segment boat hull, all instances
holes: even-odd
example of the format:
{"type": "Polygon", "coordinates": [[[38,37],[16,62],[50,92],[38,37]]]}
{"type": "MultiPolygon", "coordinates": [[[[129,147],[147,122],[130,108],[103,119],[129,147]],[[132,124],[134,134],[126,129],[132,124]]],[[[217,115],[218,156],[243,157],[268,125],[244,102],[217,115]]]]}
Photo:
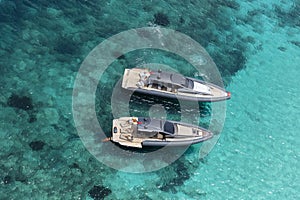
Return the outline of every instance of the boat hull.
{"type": "Polygon", "coordinates": [[[209,139],[213,137],[212,132],[201,127],[185,123],[167,120],[163,120],[140,117],[125,117],[113,120],[112,137],[112,141],[122,146],[139,148],[148,147],[176,146],[186,146],[202,142],[209,139]]]}
{"type": "Polygon", "coordinates": [[[164,93],[158,91],[148,90],[137,88],[127,88],[125,89],[130,90],[137,93],[154,96],[168,98],[172,99],[176,99],[190,101],[207,102],[215,102],[227,100],[231,98],[230,96],[216,97],[205,97],[207,98],[202,97],[198,97],[186,96],[178,94],[164,93]]]}
{"type": "Polygon", "coordinates": [[[166,72],[153,72],[148,69],[133,68],[135,69],[125,69],[122,82],[122,88],[135,92],[142,94],[167,98],[177,99],[190,101],[211,102],[222,101],[230,99],[231,95],[221,87],[211,83],[188,77],[185,77],[179,74],[172,73],[166,72]],[[180,81],[189,81],[198,86],[193,89],[186,87],[184,87],[180,81]],[[209,89],[209,94],[205,93],[209,89]],[[200,88],[204,89],[203,91],[198,89],[200,88]]]}
{"type": "Polygon", "coordinates": [[[204,138],[200,138],[198,139],[183,141],[149,141],[145,140],[142,144],[142,146],[152,147],[156,147],[171,146],[169,147],[178,146],[188,146],[193,144],[197,144],[207,140],[208,138],[202,139],[204,138]]]}

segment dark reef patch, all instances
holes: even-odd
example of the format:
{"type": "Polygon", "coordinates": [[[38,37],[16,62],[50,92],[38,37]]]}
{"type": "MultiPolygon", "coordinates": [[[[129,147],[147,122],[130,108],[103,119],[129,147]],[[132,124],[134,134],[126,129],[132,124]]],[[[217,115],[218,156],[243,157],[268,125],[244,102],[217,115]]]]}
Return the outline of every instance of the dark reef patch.
{"type": "Polygon", "coordinates": [[[283,52],[287,50],[286,49],[285,47],[280,47],[282,46],[278,47],[279,50],[283,52]]]}
{"type": "MultiPolygon", "coordinates": [[[[238,49],[229,49],[225,50],[224,54],[222,54],[219,52],[211,52],[211,55],[215,62],[218,67],[218,68],[223,76],[232,76],[241,69],[244,68],[247,59],[244,54],[242,50],[238,49]],[[232,59],[228,59],[228,57],[230,58],[232,59]]],[[[243,49],[244,49],[244,47],[240,47],[243,49]]]]}
{"type": "Polygon", "coordinates": [[[163,13],[159,12],[155,14],[154,15],[154,23],[158,25],[164,26],[168,26],[170,23],[170,22],[167,15],[163,13]]]}
{"type": "Polygon", "coordinates": [[[0,9],[0,22],[8,22],[13,21],[13,17],[16,12],[16,6],[14,2],[10,1],[6,1],[2,3],[1,2],[0,9]]]}
{"type": "Polygon", "coordinates": [[[33,122],[37,121],[36,115],[32,114],[30,114],[28,121],[29,123],[33,123],[33,122]]]}
{"type": "Polygon", "coordinates": [[[68,54],[72,55],[77,53],[79,48],[77,43],[70,37],[60,37],[56,39],[54,46],[54,50],[59,53],[62,54],[68,54]]]}
{"type": "Polygon", "coordinates": [[[7,105],[11,107],[14,107],[19,109],[28,110],[32,110],[33,108],[32,99],[29,97],[25,96],[21,96],[14,94],[12,94],[9,98],[7,102],[7,105]]]}
{"type": "Polygon", "coordinates": [[[177,177],[173,179],[173,184],[171,181],[170,185],[171,184],[175,186],[179,186],[183,184],[186,179],[187,181],[190,177],[189,172],[188,174],[189,170],[186,166],[185,166],[183,162],[179,161],[178,163],[177,161],[177,167],[176,165],[175,171],[177,175],[177,177]]]}
{"type": "Polygon", "coordinates": [[[153,200],[153,199],[147,196],[147,192],[146,194],[142,193],[143,194],[139,195],[137,199],[142,200],[153,200]]]}
{"type": "Polygon", "coordinates": [[[278,19],[279,17],[279,25],[283,27],[285,26],[289,26],[293,27],[297,26],[300,27],[300,2],[299,0],[295,2],[293,7],[288,11],[283,10],[280,6],[276,5],[274,6],[275,8],[275,12],[278,19]]]}
{"type": "Polygon", "coordinates": [[[74,163],[68,167],[71,169],[77,169],[82,173],[85,171],[76,163],[74,163]]]}
{"type": "MultiPolygon", "coordinates": [[[[225,85],[229,84],[231,77],[235,75],[235,73],[245,67],[246,58],[246,54],[248,51],[248,46],[251,42],[252,46],[256,43],[255,39],[248,36],[243,36],[236,28],[237,23],[246,23],[241,21],[242,19],[236,18],[236,22],[231,19],[235,19],[235,14],[241,5],[233,1],[204,1],[201,3],[195,2],[196,6],[201,6],[197,16],[188,13],[187,11],[184,17],[186,22],[183,24],[177,25],[176,30],[186,34],[201,44],[207,51],[217,66],[222,76],[225,85]],[[205,5],[205,9],[201,9],[201,8],[205,5]]],[[[250,17],[249,20],[253,20],[250,17]]]]}
{"type": "Polygon", "coordinates": [[[295,45],[300,48],[300,41],[288,41],[292,44],[295,45]]]}
{"type": "Polygon", "coordinates": [[[33,151],[38,151],[42,150],[45,144],[43,141],[37,140],[39,141],[33,141],[29,143],[29,145],[33,151]]]}
{"type": "Polygon", "coordinates": [[[10,184],[13,180],[11,176],[8,175],[3,178],[3,182],[6,186],[6,184],[10,184]]]}
{"type": "Polygon", "coordinates": [[[28,182],[28,178],[21,172],[20,167],[18,172],[16,172],[15,177],[15,181],[18,181],[26,184],[28,182]]]}
{"type": "Polygon", "coordinates": [[[101,186],[95,186],[90,190],[88,191],[90,192],[88,192],[91,197],[95,200],[100,200],[104,199],[104,197],[108,196],[112,192],[109,188],[101,186]]]}
{"type": "Polygon", "coordinates": [[[179,24],[180,22],[181,24],[185,23],[185,19],[181,16],[179,20],[179,24]]]}
{"type": "Polygon", "coordinates": [[[19,4],[19,2],[9,1],[2,1],[0,5],[0,22],[5,22],[3,23],[10,22],[19,22],[23,17],[26,12],[24,11],[23,6],[22,4],[19,4]]]}
{"type": "MultiPolygon", "coordinates": [[[[184,182],[190,178],[189,171],[190,169],[187,168],[182,160],[184,160],[184,158],[180,158],[180,159],[173,163],[169,166],[157,172],[158,174],[162,173],[166,173],[169,170],[174,170],[175,174],[173,176],[171,173],[167,173],[169,177],[167,179],[159,181],[161,182],[157,184],[157,187],[161,190],[165,192],[169,192],[176,193],[177,191],[175,187],[176,186],[180,186],[184,184],[184,182]]],[[[162,174],[161,178],[162,177],[167,176],[164,174],[162,174]]]]}
{"type": "Polygon", "coordinates": [[[236,61],[236,63],[230,63],[229,67],[230,66],[232,71],[235,72],[239,71],[245,64],[247,60],[245,56],[242,51],[239,50],[239,48],[233,50],[229,50],[227,55],[228,55],[236,61]]]}
{"type": "Polygon", "coordinates": [[[236,1],[232,0],[226,0],[228,1],[220,0],[214,0],[216,1],[211,1],[213,5],[219,6],[219,5],[231,8],[232,9],[237,10],[241,7],[240,6],[236,1]]]}

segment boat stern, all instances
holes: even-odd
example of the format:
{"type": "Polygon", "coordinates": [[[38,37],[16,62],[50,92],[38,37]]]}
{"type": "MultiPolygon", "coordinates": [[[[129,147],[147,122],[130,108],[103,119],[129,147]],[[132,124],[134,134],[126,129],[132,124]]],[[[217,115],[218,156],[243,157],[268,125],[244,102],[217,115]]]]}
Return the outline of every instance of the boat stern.
{"type": "MultiPolygon", "coordinates": [[[[122,84],[122,88],[127,89],[135,89],[139,88],[138,84],[144,82],[141,82],[150,76],[150,72],[149,69],[134,68],[132,69],[125,69],[123,76],[122,84]]],[[[141,87],[143,85],[141,84],[140,84],[141,87]]]]}
{"type": "Polygon", "coordinates": [[[135,133],[136,131],[136,127],[138,119],[137,117],[122,117],[124,118],[115,119],[113,120],[112,133],[111,141],[112,141],[119,144],[123,146],[131,147],[142,148],[142,141],[137,138],[134,138],[135,133]]]}

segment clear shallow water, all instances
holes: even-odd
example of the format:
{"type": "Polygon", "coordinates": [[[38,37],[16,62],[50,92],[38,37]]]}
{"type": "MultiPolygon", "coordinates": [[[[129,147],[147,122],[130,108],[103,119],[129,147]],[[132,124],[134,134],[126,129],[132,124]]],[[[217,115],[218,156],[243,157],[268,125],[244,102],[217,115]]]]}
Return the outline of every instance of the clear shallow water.
{"type": "MultiPolygon", "coordinates": [[[[299,116],[299,98],[296,94],[300,91],[296,86],[297,66],[292,67],[287,71],[277,63],[275,59],[266,62],[267,66],[244,71],[238,74],[234,79],[230,88],[234,95],[228,106],[228,110],[227,119],[222,137],[218,146],[216,149],[222,149],[211,156],[208,163],[215,161],[212,168],[204,166],[208,174],[212,174],[215,169],[217,175],[213,179],[207,180],[211,183],[210,186],[214,189],[211,195],[220,195],[225,192],[228,193],[228,197],[237,198],[241,197],[247,199],[254,197],[276,199],[284,198],[291,199],[296,199],[299,195],[298,191],[299,173],[297,169],[299,166],[299,137],[298,135],[299,123],[296,122],[299,116]],[[248,80],[244,85],[237,84],[243,80],[248,80]],[[274,66],[276,70],[269,71],[270,65],[274,66]]],[[[207,179],[203,174],[201,178],[207,179]]]]}
{"type": "MultiPolygon", "coordinates": [[[[275,47],[281,43],[274,42],[258,54],[250,58],[247,65],[251,67],[237,73],[227,89],[232,92],[232,98],[227,105],[227,116],[224,130],[218,144],[210,155],[206,158],[204,163],[197,163],[191,170],[189,179],[181,186],[177,188],[178,193],[174,194],[158,192],[153,185],[146,191],[149,197],[156,198],[161,195],[165,198],[176,199],[196,199],[201,198],[208,199],[299,199],[299,165],[300,142],[299,135],[300,89],[297,78],[300,74],[298,64],[300,59],[300,55],[293,45],[288,46],[286,52],[282,52],[275,47]]],[[[114,179],[105,179],[113,185],[116,180],[122,185],[132,188],[133,194],[136,187],[140,189],[149,182],[155,182],[158,178],[156,174],[136,175],[130,175],[118,172],[114,179]],[[133,182],[126,180],[135,177],[133,182]]],[[[197,153],[184,155],[187,161],[195,162],[197,153]]],[[[283,40],[282,35],[275,33],[273,39],[283,40]]]]}
{"type": "MultiPolygon", "coordinates": [[[[69,2],[64,5],[50,5],[51,9],[43,7],[44,14],[52,17],[52,21],[37,22],[40,18],[30,18],[35,12],[34,3],[28,13],[11,11],[11,19],[1,12],[2,33],[0,54],[1,68],[1,129],[1,177],[0,193],[2,199],[39,198],[91,199],[93,186],[98,186],[97,193],[100,199],[171,199],[299,199],[300,166],[299,161],[300,146],[299,129],[300,104],[299,69],[300,58],[298,13],[292,10],[288,12],[292,1],[256,2],[237,2],[240,6],[235,10],[236,4],[224,6],[224,1],[217,9],[203,1],[200,9],[199,5],[161,2],[145,5],[151,14],[147,15],[140,4],[132,4],[129,10],[131,14],[124,17],[111,26],[104,19],[113,21],[124,13],[117,5],[125,10],[126,6],[120,2],[101,3],[102,11],[85,21],[83,17],[75,22],[76,9],[65,9],[65,6],[75,6],[69,2]],[[106,28],[97,30],[104,38],[125,29],[146,25],[161,8],[169,11],[170,28],[178,28],[199,41],[203,45],[207,43],[206,48],[213,56],[217,64],[225,66],[221,71],[228,84],[227,89],[232,92],[232,99],[227,102],[227,118],[220,140],[209,156],[202,160],[198,159],[198,144],[192,147],[176,162],[170,166],[155,172],[142,174],[132,174],[115,171],[99,163],[87,151],[78,138],[72,121],[71,108],[71,98],[72,86],[81,57],[94,47],[101,38],[90,29],[86,32],[84,27],[93,27],[94,21],[106,28]],[[213,23],[203,30],[204,25],[195,23],[203,11],[207,13],[212,10],[227,14],[232,21],[220,22],[224,14],[208,16],[213,23]],[[12,93],[32,98],[32,109],[27,109],[30,102],[16,108],[7,104],[12,93]],[[60,38],[60,34],[74,45],[84,45],[83,49],[75,51],[61,44],[62,40],[52,39],[54,35],[60,38]],[[239,61],[239,51],[223,51],[232,47],[242,49],[247,61],[239,61]],[[199,39],[197,35],[212,29],[214,38],[199,39]],[[185,21],[181,26],[177,25],[180,19],[177,15],[188,10],[190,14],[186,16],[182,15],[185,21]],[[137,20],[132,13],[141,13],[141,19],[137,20]],[[28,21],[20,23],[17,17],[23,17],[28,21]],[[235,75],[232,68],[237,67],[238,71],[235,75]],[[20,45],[14,45],[16,40],[20,45]],[[82,33],[76,35],[80,29],[82,33]],[[60,8],[66,13],[61,13],[60,8]]],[[[80,0],[84,12],[89,16],[91,8],[80,0]]],[[[294,6],[299,6],[299,1],[294,1],[294,6]]],[[[10,4],[6,9],[14,7],[10,4]]]]}

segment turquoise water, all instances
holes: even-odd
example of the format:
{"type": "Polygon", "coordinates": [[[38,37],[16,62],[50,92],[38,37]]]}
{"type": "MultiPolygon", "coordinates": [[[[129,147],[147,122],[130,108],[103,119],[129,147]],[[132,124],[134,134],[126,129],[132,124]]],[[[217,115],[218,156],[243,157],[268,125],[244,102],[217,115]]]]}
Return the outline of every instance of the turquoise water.
{"type": "MultiPolygon", "coordinates": [[[[0,135],[1,139],[0,152],[0,199],[207,199],[300,199],[300,176],[299,169],[300,139],[298,135],[300,127],[300,88],[299,84],[300,42],[300,24],[299,1],[189,1],[184,3],[173,1],[155,1],[130,3],[126,1],[64,1],[15,1],[1,0],[0,5],[0,70],[1,74],[0,83],[0,135]],[[199,145],[192,146],[177,161],[166,167],[157,171],[139,174],[126,173],[112,169],[99,162],[86,150],[77,134],[72,115],[72,96],[73,84],[78,70],[84,58],[95,46],[106,38],[127,29],[154,25],[153,23],[185,33],[204,46],[219,68],[227,89],[232,92],[232,99],[227,102],[226,120],[221,136],[217,144],[207,157],[199,159],[199,145]]],[[[99,121],[111,119],[110,106],[100,105],[99,121]]],[[[116,70],[112,76],[108,75],[99,81],[113,86],[121,74],[116,70]]],[[[178,117],[178,105],[174,102],[164,102],[170,108],[167,112],[169,117],[178,117]]],[[[138,60],[130,59],[133,55],[123,57],[116,64],[139,64],[138,60]]],[[[189,77],[194,74],[186,69],[180,69],[181,61],[172,63],[189,77]]],[[[201,117],[209,117],[210,105],[205,105],[201,117]]],[[[132,109],[134,114],[142,112],[145,105],[140,105],[141,111],[132,109]]],[[[140,101],[134,100],[131,108],[140,101]]],[[[102,96],[111,96],[109,92],[102,96]]],[[[148,103],[155,101],[147,99],[148,103]]]]}

